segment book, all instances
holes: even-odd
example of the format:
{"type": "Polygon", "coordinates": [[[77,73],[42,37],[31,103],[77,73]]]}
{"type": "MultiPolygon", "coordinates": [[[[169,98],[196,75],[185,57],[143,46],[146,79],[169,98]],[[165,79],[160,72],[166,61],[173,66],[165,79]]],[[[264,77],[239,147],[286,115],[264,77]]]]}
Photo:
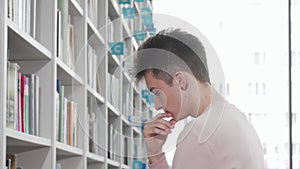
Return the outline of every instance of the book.
{"type": "Polygon", "coordinates": [[[35,92],[35,75],[33,74],[26,74],[28,75],[24,75],[28,78],[28,96],[29,100],[28,101],[29,105],[28,112],[28,124],[29,134],[35,135],[35,103],[35,98],[34,100],[35,92]]]}
{"type": "Polygon", "coordinates": [[[21,75],[21,132],[25,132],[25,77],[26,79],[25,75],[21,75]]]}
{"type": "Polygon", "coordinates": [[[11,159],[6,159],[6,167],[9,169],[11,169],[11,159]]]}
{"type": "Polygon", "coordinates": [[[67,105],[68,109],[67,127],[67,132],[68,136],[66,137],[68,137],[67,144],[71,146],[73,146],[73,103],[72,101],[68,101],[67,105]]]}
{"type": "Polygon", "coordinates": [[[62,169],[61,163],[56,163],[56,169],[62,169]]]}
{"type": "Polygon", "coordinates": [[[59,131],[60,127],[60,82],[61,81],[57,80],[56,87],[56,91],[55,95],[56,99],[55,105],[56,103],[56,111],[55,109],[56,113],[56,140],[59,141],[61,140],[59,140],[60,136],[60,129],[59,131]]]}
{"type": "Polygon", "coordinates": [[[18,118],[17,120],[18,114],[18,71],[20,67],[19,66],[17,63],[14,63],[8,62],[7,83],[7,102],[6,125],[8,128],[17,129],[17,124],[18,118]]]}
{"type": "Polygon", "coordinates": [[[64,97],[64,101],[63,104],[64,102],[63,117],[63,143],[67,144],[67,134],[68,136],[67,129],[68,114],[67,105],[68,101],[66,97],[64,97]]]}
{"type": "Polygon", "coordinates": [[[9,168],[12,169],[16,169],[17,162],[16,158],[17,159],[15,154],[6,154],[6,160],[9,160],[9,168]]]}
{"type": "Polygon", "coordinates": [[[58,8],[61,12],[61,45],[66,44],[66,45],[62,47],[62,61],[69,67],[70,67],[69,56],[69,47],[68,43],[69,39],[69,26],[68,28],[69,20],[69,11],[68,13],[69,7],[69,2],[65,0],[58,0],[58,8]]]}
{"type": "Polygon", "coordinates": [[[34,38],[36,38],[36,8],[37,10],[36,5],[37,7],[36,2],[37,4],[36,0],[29,0],[31,1],[30,8],[30,35],[34,38]]]}
{"type": "Polygon", "coordinates": [[[18,118],[17,125],[17,131],[21,131],[22,127],[22,121],[21,110],[22,112],[21,107],[21,76],[22,76],[20,72],[18,72],[18,111],[17,120],[18,118]]]}
{"type": "Polygon", "coordinates": [[[64,86],[61,85],[60,87],[59,94],[59,108],[60,106],[59,113],[59,141],[62,142],[63,142],[63,119],[64,103],[64,86]]]}
{"type": "Polygon", "coordinates": [[[93,153],[97,154],[98,153],[96,145],[97,145],[96,133],[97,131],[96,132],[97,128],[96,130],[97,126],[96,128],[97,123],[96,120],[96,116],[94,112],[90,112],[89,115],[89,150],[92,154],[93,153]]]}
{"type": "Polygon", "coordinates": [[[35,105],[34,109],[35,117],[34,121],[35,133],[33,133],[37,136],[40,136],[40,102],[41,104],[40,100],[41,96],[40,98],[40,91],[41,89],[39,83],[40,83],[39,76],[35,75],[34,78],[35,84],[34,95],[35,93],[34,98],[35,105]]]}
{"type": "Polygon", "coordinates": [[[29,81],[28,77],[25,76],[24,87],[24,132],[28,134],[29,134],[29,81]]]}
{"type": "Polygon", "coordinates": [[[76,148],[77,144],[77,103],[75,102],[73,102],[72,109],[73,109],[72,114],[73,126],[72,124],[73,129],[72,130],[73,134],[72,139],[73,137],[73,146],[75,146],[76,148]]]}
{"type": "MultiPolygon", "coordinates": [[[[75,59],[74,44],[74,27],[71,23],[70,21],[69,26],[69,50],[70,68],[73,70],[75,70],[75,59]]],[[[71,21],[71,18],[68,19],[71,21]]]]}
{"type": "Polygon", "coordinates": [[[57,39],[57,47],[56,45],[57,54],[56,52],[57,57],[61,59],[62,57],[62,43],[61,45],[62,40],[62,36],[61,33],[62,35],[61,28],[62,28],[61,23],[61,11],[59,10],[57,10],[57,34],[56,39],[57,37],[56,41],[57,39]]]}

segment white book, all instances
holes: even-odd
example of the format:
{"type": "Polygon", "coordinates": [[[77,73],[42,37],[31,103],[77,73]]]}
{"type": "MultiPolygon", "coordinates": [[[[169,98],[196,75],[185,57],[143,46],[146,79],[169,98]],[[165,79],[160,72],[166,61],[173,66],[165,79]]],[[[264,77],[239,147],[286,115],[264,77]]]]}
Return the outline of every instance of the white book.
{"type": "Polygon", "coordinates": [[[67,126],[68,114],[67,105],[68,101],[66,97],[64,99],[64,109],[63,114],[64,112],[63,117],[64,115],[63,120],[64,120],[63,123],[63,143],[67,144],[67,137],[68,135],[67,130],[67,126]]]}
{"type": "Polygon", "coordinates": [[[36,35],[36,0],[29,0],[31,1],[30,6],[30,34],[34,39],[36,35]]]}
{"type": "Polygon", "coordinates": [[[26,31],[26,7],[27,3],[26,5],[27,1],[28,0],[22,0],[22,29],[25,33],[26,31]]]}
{"type": "Polygon", "coordinates": [[[57,40],[56,38],[57,42],[57,57],[61,59],[62,55],[61,57],[62,53],[62,45],[61,30],[61,11],[59,10],[57,10],[57,40]]]}
{"type": "Polygon", "coordinates": [[[59,141],[59,119],[60,115],[59,117],[60,108],[60,104],[59,93],[57,92],[55,92],[56,104],[56,140],[59,141]]]}
{"type": "Polygon", "coordinates": [[[39,80],[39,76],[36,75],[34,76],[35,80],[35,88],[34,95],[35,93],[34,97],[35,105],[34,109],[35,117],[34,121],[35,133],[36,136],[40,136],[40,89],[39,80]]]}
{"type": "Polygon", "coordinates": [[[26,21],[25,19],[26,25],[26,30],[25,30],[30,36],[31,34],[30,29],[31,19],[31,15],[30,17],[31,11],[31,0],[26,0],[26,21]]]}
{"type": "Polygon", "coordinates": [[[77,117],[78,119],[77,112],[77,103],[75,102],[73,102],[73,131],[72,129],[73,133],[73,146],[76,147],[77,147],[77,117]]]}
{"type": "Polygon", "coordinates": [[[8,95],[8,102],[7,100],[8,105],[6,121],[7,121],[7,127],[14,129],[17,129],[18,113],[18,71],[20,67],[19,66],[17,63],[12,63],[8,62],[8,85],[7,93],[8,95]]]}

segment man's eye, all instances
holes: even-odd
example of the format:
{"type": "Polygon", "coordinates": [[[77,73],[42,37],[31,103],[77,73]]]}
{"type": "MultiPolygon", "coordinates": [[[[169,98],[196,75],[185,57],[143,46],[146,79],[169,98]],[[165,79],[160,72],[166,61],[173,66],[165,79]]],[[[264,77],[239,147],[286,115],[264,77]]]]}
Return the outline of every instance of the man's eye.
{"type": "Polygon", "coordinates": [[[160,91],[158,91],[154,92],[155,95],[158,96],[160,95],[160,91]]]}

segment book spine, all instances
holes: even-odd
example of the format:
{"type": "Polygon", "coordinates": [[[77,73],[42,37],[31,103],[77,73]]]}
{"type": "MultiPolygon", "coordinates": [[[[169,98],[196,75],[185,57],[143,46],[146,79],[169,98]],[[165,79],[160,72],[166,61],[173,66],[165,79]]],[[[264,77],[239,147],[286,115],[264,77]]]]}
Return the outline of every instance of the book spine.
{"type": "Polygon", "coordinates": [[[35,115],[34,123],[35,131],[35,135],[40,136],[40,97],[41,99],[40,94],[40,88],[39,81],[40,83],[39,76],[35,75],[34,78],[35,76],[35,86],[34,95],[35,93],[34,99],[35,105],[34,109],[35,115]]]}
{"type": "Polygon", "coordinates": [[[7,127],[14,129],[17,129],[17,124],[18,118],[17,120],[18,110],[18,75],[19,65],[16,63],[9,63],[8,61],[8,75],[9,79],[8,83],[8,93],[7,91],[8,97],[8,105],[6,121],[7,123],[7,127]]]}
{"type": "Polygon", "coordinates": [[[22,120],[21,111],[21,107],[22,109],[21,104],[21,73],[18,73],[18,114],[17,129],[19,131],[21,131],[21,127],[22,125],[21,120],[22,122],[21,118],[22,120]]]}
{"type": "Polygon", "coordinates": [[[64,99],[64,103],[63,118],[63,143],[67,144],[67,134],[68,136],[67,129],[68,116],[67,107],[68,109],[67,105],[68,101],[66,97],[64,99]]]}
{"type": "Polygon", "coordinates": [[[28,94],[29,100],[29,111],[28,113],[29,117],[28,121],[29,119],[29,134],[35,135],[33,134],[35,134],[35,125],[34,127],[35,119],[35,109],[34,111],[35,105],[35,101],[34,99],[35,93],[34,94],[35,89],[35,83],[34,78],[35,80],[34,74],[30,74],[25,76],[27,77],[29,81],[28,88],[29,96],[28,94]]]}
{"type": "Polygon", "coordinates": [[[29,81],[28,77],[25,76],[24,92],[24,102],[25,102],[24,106],[25,126],[25,133],[29,134],[29,81]]]}
{"type": "Polygon", "coordinates": [[[30,33],[32,34],[30,34],[34,39],[36,36],[36,0],[31,0],[30,9],[30,33]]]}
{"type": "Polygon", "coordinates": [[[77,144],[77,104],[75,101],[73,104],[73,144],[76,148],[77,144]]]}
{"type": "Polygon", "coordinates": [[[61,59],[62,51],[61,36],[61,11],[59,10],[57,10],[57,57],[61,59]]]}
{"type": "Polygon", "coordinates": [[[21,132],[25,132],[25,75],[21,75],[21,132]]]}
{"type": "Polygon", "coordinates": [[[73,133],[72,134],[73,125],[72,127],[73,123],[73,115],[72,117],[73,108],[72,110],[73,102],[71,101],[69,101],[67,107],[68,105],[68,123],[67,127],[68,133],[68,144],[71,146],[73,146],[73,137],[72,139],[73,133]]]}
{"type": "Polygon", "coordinates": [[[64,86],[61,85],[60,88],[59,99],[60,97],[59,102],[60,107],[59,114],[59,141],[62,142],[63,142],[63,118],[64,102],[64,86]]]}

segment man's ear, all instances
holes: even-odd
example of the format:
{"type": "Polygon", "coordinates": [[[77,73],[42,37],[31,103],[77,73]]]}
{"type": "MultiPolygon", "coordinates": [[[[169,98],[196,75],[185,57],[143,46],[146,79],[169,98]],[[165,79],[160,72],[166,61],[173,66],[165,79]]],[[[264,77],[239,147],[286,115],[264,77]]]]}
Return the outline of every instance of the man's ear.
{"type": "Polygon", "coordinates": [[[175,75],[175,79],[179,86],[181,90],[185,91],[187,89],[188,85],[188,83],[186,75],[184,72],[178,71],[180,72],[176,72],[175,75]]]}

